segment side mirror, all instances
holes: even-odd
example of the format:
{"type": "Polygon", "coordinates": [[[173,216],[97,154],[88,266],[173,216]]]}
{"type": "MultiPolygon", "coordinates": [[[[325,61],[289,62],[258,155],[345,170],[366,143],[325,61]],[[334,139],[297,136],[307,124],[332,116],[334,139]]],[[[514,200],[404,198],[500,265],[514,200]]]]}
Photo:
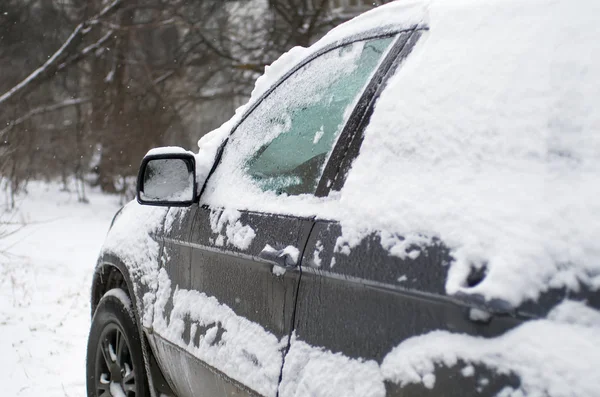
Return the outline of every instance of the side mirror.
{"type": "Polygon", "coordinates": [[[152,150],[143,158],[137,181],[137,201],[141,204],[160,206],[190,206],[196,199],[197,193],[195,171],[195,160],[194,155],[180,148],[160,148],[152,150]]]}

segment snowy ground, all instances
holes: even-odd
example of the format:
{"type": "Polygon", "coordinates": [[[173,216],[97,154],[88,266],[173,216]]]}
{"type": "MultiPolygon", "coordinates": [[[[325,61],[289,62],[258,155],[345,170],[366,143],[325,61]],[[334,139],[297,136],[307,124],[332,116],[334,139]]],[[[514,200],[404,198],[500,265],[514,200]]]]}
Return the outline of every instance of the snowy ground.
{"type": "MultiPolygon", "coordinates": [[[[118,198],[104,195],[94,191],[88,192],[89,204],[78,203],[76,193],[61,192],[58,184],[45,185],[38,183],[31,183],[28,188],[28,195],[19,197],[18,211],[11,216],[12,220],[27,224],[15,234],[0,240],[0,252],[8,250],[8,255],[0,254],[0,382],[3,396],[85,396],[85,353],[90,320],[89,295],[94,265],[113,215],[119,208],[118,198]]],[[[7,215],[3,214],[0,219],[6,219],[7,215]]]]}

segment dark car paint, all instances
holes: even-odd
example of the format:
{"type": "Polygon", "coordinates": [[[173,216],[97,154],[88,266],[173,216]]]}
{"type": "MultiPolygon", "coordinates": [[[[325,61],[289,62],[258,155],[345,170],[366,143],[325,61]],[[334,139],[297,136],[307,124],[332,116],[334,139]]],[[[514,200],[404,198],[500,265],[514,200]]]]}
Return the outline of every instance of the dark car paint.
{"type": "MultiPolygon", "coordinates": [[[[293,246],[300,249],[305,245],[312,223],[312,219],[278,216],[242,211],[238,221],[258,231],[267,229],[270,233],[258,233],[247,250],[241,250],[230,244],[220,247],[215,245],[214,240],[219,234],[212,231],[210,223],[211,209],[194,204],[189,210],[171,209],[176,212],[172,230],[164,236],[165,267],[173,285],[179,288],[201,291],[233,309],[236,314],[260,325],[278,338],[289,337],[292,331],[294,307],[299,279],[299,269],[286,271],[282,276],[273,276],[273,264],[258,255],[267,244],[276,247],[293,246]]],[[[180,397],[199,395],[222,395],[253,395],[254,392],[204,363],[175,345],[172,341],[164,338],[155,333],[154,337],[159,361],[170,363],[161,367],[180,397]],[[182,373],[194,373],[193,377],[181,376],[182,373]]],[[[192,318],[185,318],[184,342],[189,343],[192,318]]],[[[193,342],[197,347],[199,337],[207,331],[207,327],[199,327],[193,342]]],[[[165,311],[167,319],[172,308],[172,297],[165,311]]]]}
{"type": "MultiPolygon", "coordinates": [[[[189,395],[200,396],[233,397],[258,397],[259,395],[244,385],[226,376],[221,372],[205,363],[193,357],[186,351],[162,338],[153,338],[153,350],[155,355],[159,357],[169,357],[169,361],[168,365],[162,365],[164,376],[170,379],[189,379],[190,383],[178,382],[182,390],[172,386],[173,390],[177,390],[177,396],[181,397],[189,395]]],[[[174,395],[172,392],[167,394],[169,396],[174,395]]]]}
{"type": "MultiPolygon", "coordinates": [[[[318,221],[314,227],[306,247],[295,317],[295,331],[297,340],[305,342],[312,346],[323,346],[334,352],[340,352],[351,358],[373,360],[381,364],[386,354],[406,339],[436,330],[444,330],[478,336],[491,337],[497,336],[518,325],[523,320],[507,315],[493,316],[486,322],[469,320],[470,307],[446,295],[444,287],[449,260],[449,251],[440,242],[421,248],[414,247],[420,254],[414,259],[391,256],[382,246],[379,235],[373,234],[364,238],[358,246],[352,248],[349,254],[335,252],[336,241],[342,235],[340,225],[335,222],[318,221]],[[314,257],[324,258],[319,264],[314,257]]],[[[433,391],[422,387],[400,388],[392,384],[386,384],[388,396],[420,396],[442,391],[444,396],[464,396],[465,386],[460,371],[464,365],[451,368],[438,368],[436,374],[436,385],[433,391]]],[[[476,378],[486,378],[490,383],[481,389],[482,395],[493,395],[500,390],[490,388],[495,385],[505,386],[515,382],[514,377],[500,381],[487,368],[475,367],[476,378]]]]}

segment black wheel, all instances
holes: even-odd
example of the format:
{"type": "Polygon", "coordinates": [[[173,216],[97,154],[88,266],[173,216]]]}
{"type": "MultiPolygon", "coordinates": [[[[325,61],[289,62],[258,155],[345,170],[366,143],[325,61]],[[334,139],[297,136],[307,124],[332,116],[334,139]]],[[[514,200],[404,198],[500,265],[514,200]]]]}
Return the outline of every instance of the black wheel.
{"type": "Polygon", "coordinates": [[[143,357],[139,335],[133,315],[133,308],[129,299],[122,289],[112,289],[103,296],[98,305],[92,320],[87,349],[87,389],[88,397],[135,397],[145,397],[149,396],[143,357]]]}

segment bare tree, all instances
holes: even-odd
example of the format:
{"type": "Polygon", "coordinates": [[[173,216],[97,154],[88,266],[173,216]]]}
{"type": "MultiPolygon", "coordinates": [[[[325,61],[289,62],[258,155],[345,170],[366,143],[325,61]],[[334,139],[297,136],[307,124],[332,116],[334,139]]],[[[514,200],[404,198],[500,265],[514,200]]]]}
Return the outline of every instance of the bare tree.
{"type": "Polygon", "coordinates": [[[67,190],[69,179],[75,178],[80,199],[85,202],[85,183],[101,186],[104,191],[128,195],[141,158],[150,147],[168,144],[189,147],[203,134],[224,122],[249,95],[255,80],[280,54],[297,45],[308,46],[330,29],[360,11],[373,6],[372,1],[322,0],[254,0],[246,1],[198,0],[5,0],[0,17],[0,69],[9,71],[0,83],[0,178],[11,195],[23,188],[30,178],[60,178],[67,190]],[[350,3],[364,5],[358,8],[343,8],[350,3]]]}

